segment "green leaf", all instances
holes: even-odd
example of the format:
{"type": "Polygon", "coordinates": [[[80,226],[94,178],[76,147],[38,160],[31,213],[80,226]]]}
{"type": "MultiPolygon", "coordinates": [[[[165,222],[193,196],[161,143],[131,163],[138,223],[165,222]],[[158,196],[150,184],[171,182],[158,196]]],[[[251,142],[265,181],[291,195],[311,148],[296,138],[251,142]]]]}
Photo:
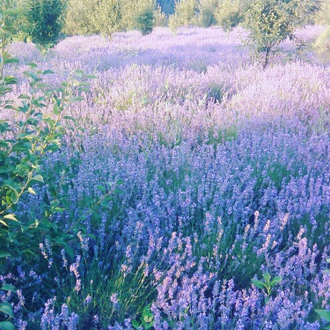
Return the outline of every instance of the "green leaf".
{"type": "Polygon", "coordinates": [[[263,277],[268,283],[270,281],[271,277],[269,273],[267,271],[264,275],[263,273],[263,277]]]}
{"type": "Polygon", "coordinates": [[[76,122],[75,118],[74,118],[71,116],[64,116],[65,121],[66,120],[70,120],[74,122],[76,122]]]}
{"type": "Polygon", "coordinates": [[[4,64],[17,63],[19,63],[19,60],[17,58],[11,57],[9,58],[4,59],[4,64]]]}
{"type": "Polygon", "coordinates": [[[5,321],[1,322],[0,323],[0,329],[3,330],[15,330],[15,329],[14,325],[11,322],[5,321]]]}
{"type": "Polygon", "coordinates": [[[140,326],[139,322],[135,320],[132,321],[132,326],[136,329],[138,329],[140,326]]]}
{"type": "Polygon", "coordinates": [[[8,303],[5,302],[0,304],[0,312],[1,312],[10,316],[11,317],[15,316],[13,314],[12,306],[8,303]]]}
{"type": "Polygon", "coordinates": [[[317,314],[318,313],[321,318],[329,322],[330,322],[330,311],[322,310],[315,310],[317,314]]]}
{"type": "Polygon", "coordinates": [[[273,286],[281,282],[282,281],[282,277],[274,277],[270,283],[271,286],[273,286]]]}
{"type": "Polygon", "coordinates": [[[264,289],[266,286],[266,284],[258,280],[252,279],[252,283],[258,288],[260,289],[264,289]]]}
{"type": "Polygon", "coordinates": [[[16,292],[16,290],[15,286],[14,286],[11,284],[4,284],[1,288],[1,290],[8,291],[16,292]]]}
{"type": "Polygon", "coordinates": [[[44,70],[42,74],[44,75],[53,74],[55,73],[51,70],[45,70],[45,72],[44,70]]]}
{"type": "Polygon", "coordinates": [[[36,193],[33,188],[29,187],[28,188],[28,192],[31,194],[36,195],[36,193]]]}
{"type": "Polygon", "coordinates": [[[33,68],[37,68],[37,64],[33,62],[29,62],[31,63],[26,64],[33,68]]]}
{"type": "Polygon", "coordinates": [[[0,251],[0,258],[6,258],[11,256],[12,255],[8,252],[2,251],[0,251]]]}
{"type": "Polygon", "coordinates": [[[101,186],[102,185],[98,185],[95,187],[104,193],[106,193],[106,191],[105,187],[101,186]]]}
{"type": "Polygon", "coordinates": [[[8,143],[6,141],[0,140],[0,147],[4,148],[8,147],[8,143]]]}
{"type": "Polygon", "coordinates": [[[144,313],[143,318],[143,320],[147,323],[149,323],[153,321],[153,315],[149,316],[151,315],[145,315],[144,313]]]}
{"type": "Polygon", "coordinates": [[[17,82],[18,82],[16,78],[12,76],[6,76],[4,79],[4,81],[6,85],[10,85],[17,84],[17,82]]]}
{"type": "Polygon", "coordinates": [[[53,108],[53,112],[55,115],[59,115],[60,114],[60,110],[59,106],[55,103],[53,108]]]}
{"type": "Polygon", "coordinates": [[[37,175],[35,176],[30,180],[32,180],[40,182],[44,182],[42,175],[37,175]]]}
{"type": "Polygon", "coordinates": [[[6,215],[2,218],[7,219],[18,222],[18,221],[15,216],[14,214],[8,214],[6,215]]]}
{"type": "Polygon", "coordinates": [[[18,98],[19,99],[30,100],[30,96],[25,94],[21,94],[18,98]]]}

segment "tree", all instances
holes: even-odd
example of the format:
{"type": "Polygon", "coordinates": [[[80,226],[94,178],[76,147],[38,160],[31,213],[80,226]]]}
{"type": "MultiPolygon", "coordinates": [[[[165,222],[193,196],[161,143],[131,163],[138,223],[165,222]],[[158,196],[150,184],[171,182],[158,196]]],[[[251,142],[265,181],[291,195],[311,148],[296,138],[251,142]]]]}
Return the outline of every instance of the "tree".
{"type": "Polygon", "coordinates": [[[56,43],[58,39],[64,24],[64,16],[65,12],[66,4],[65,0],[29,0],[28,5],[27,11],[26,15],[28,23],[28,32],[34,42],[43,46],[56,43]]]}
{"type": "Polygon", "coordinates": [[[270,58],[273,53],[275,46],[279,44],[287,38],[292,38],[296,27],[306,22],[306,19],[316,11],[319,7],[319,1],[317,0],[312,1],[306,0],[252,0],[248,2],[245,17],[245,25],[250,31],[250,39],[256,51],[264,54],[263,66],[264,70],[268,66],[270,58]]]}
{"type": "Polygon", "coordinates": [[[222,0],[218,2],[218,5],[215,12],[215,17],[217,21],[218,24],[226,31],[228,31],[232,29],[242,22],[243,18],[242,1],[240,0],[222,0]]]}
{"type": "Polygon", "coordinates": [[[204,27],[208,27],[216,23],[215,15],[214,14],[216,7],[217,1],[215,0],[200,0],[199,3],[199,21],[200,25],[204,27]]]}
{"type": "Polygon", "coordinates": [[[64,32],[70,35],[81,34],[83,35],[88,34],[100,34],[110,35],[114,32],[119,30],[122,17],[121,10],[121,4],[120,0],[69,0],[64,32]]]}
{"type": "Polygon", "coordinates": [[[146,35],[152,32],[154,25],[154,13],[155,9],[154,7],[149,5],[150,6],[145,6],[139,10],[138,14],[135,18],[135,25],[138,30],[144,35],[146,35]]]}
{"type": "Polygon", "coordinates": [[[156,0],[137,0],[133,1],[129,0],[121,0],[122,21],[121,25],[124,30],[130,30],[137,29],[142,32],[143,36],[151,32],[154,26],[154,13],[156,9],[156,0]]]}
{"type": "Polygon", "coordinates": [[[171,29],[176,29],[177,27],[184,26],[194,25],[196,22],[198,7],[195,0],[180,0],[175,3],[175,13],[169,17],[169,25],[171,29]]]}

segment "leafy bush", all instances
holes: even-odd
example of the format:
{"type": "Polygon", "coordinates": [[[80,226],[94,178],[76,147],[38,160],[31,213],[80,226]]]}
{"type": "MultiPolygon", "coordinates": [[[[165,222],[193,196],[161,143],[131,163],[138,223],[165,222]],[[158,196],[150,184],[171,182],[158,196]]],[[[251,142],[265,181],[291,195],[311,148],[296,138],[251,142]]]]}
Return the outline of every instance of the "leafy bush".
{"type": "Polygon", "coordinates": [[[219,3],[215,12],[215,17],[217,22],[224,30],[228,31],[235,27],[241,23],[243,19],[243,12],[241,2],[241,0],[221,0],[219,3]]]}
{"type": "Polygon", "coordinates": [[[155,8],[153,6],[147,5],[148,6],[143,6],[139,11],[135,18],[135,27],[144,35],[146,35],[152,32],[154,25],[154,12],[155,8]]]}
{"type": "Polygon", "coordinates": [[[32,38],[33,42],[45,46],[51,44],[55,44],[58,40],[61,32],[64,25],[64,19],[65,9],[66,5],[65,0],[28,0],[28,6],[26,16],[28,24],[28,33],[32,38]]]}
{"type": "MultiPolygon", "coordinates": [[[[41,168],[45,166],[45,160],[49,154],[60,150],[62,140],[66,130],[63,123],[68,120],[73,122],[74,118],[64,115],[68,105],[80,99],[77,93],[84,86],[73,76],[57,88],[48,85],[42,80],[46,75],[53,74],[51,70],[39,71],[36,64],[30,63],[28,70],[23,73],[28,80],[28,91],[14,99],[9,98],[7,94],[13,91],[10,85],[15,85],[18,81],[12,76],[5,75],[5,67],[18,61],[8,53],[6,48],[13,36],[10,26],[6,26],[7,18],[15,14],[17,10],[1,8],[0,16],[2,29],[0,37],[0,106],[5,112],[15,112],[15,120],[10,120],[3,116],[0,122],[0,269],[1,274],[19,271],[24,274],[30,272],[35,266],[40,265],[38,271],[51,274],[50,266],[57,261],[55,256],[50,255],[50,246],[54,244],[59,248],[68,249],[70,254],[69,243],[75,240],[72,235],[56,224],[51,216],[61,211],[59,199],[55,196],[40,203],[42,218],[21,218],[17,215],[20,203],[32,196],[37,196],[36,191],[44,181],[41,168]],[[47,255],[43,252],[43,256],[47,261],[46,265],[42,263],[39,250],[43,248],[39,241],[46,242],[47,255]]],[[[14,329],[13,321],[14,317],[13,306],[17,302],[16,311],[26,302],[26,308],[33,300],[38,309],[44,305],[34,299],[32,293],[23,297],[19,280],[14,278],[15,286],[3,277],[1,291],[7,291],[9,295],[1,298],[0,309],[0,329],[14,329]]],[[[53,277],[49,276],[43,286],[39,281],[37,285],[39,294],[47,294],[49,285],[54,286],[53,277]]],[[[37,283],[30,282],[31,287],[37,283]]]]}

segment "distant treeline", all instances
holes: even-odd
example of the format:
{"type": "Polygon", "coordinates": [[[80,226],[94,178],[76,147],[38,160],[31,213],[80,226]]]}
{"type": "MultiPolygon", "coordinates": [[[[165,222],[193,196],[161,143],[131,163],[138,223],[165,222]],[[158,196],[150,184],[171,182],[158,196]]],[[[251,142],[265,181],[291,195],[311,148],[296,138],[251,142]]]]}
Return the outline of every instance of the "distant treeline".
{"type": "MultiPolygon", "coordinates": [[[[61,36],[70,35],[80,35],[97,34],[110,35],[115,32],[120,31],[139,30],[144,34],[150,33],[155,26],[169,26],[173,31],[182,26],[199,26],[208,27],[212,25],[219,25],[227,31],[242,23],[250,28],[253,23],[248,21],[249,11],[251,14],[251,8],[264,17],[268,22],[274,16],[275,8],[277,20],[275,26],[281,23],[279,35],[283,35],[283,29],[288,29],[281,20],[284,17],[290,21],[290,25],[321,23],[330,24],[330,0],[133,0],[2,0],[0,6],[20,8],[19,13],[12,25],[13,30],[19,29],[19,33],[23,39],[31,39],[35,42],[42,45],[54,44],[61,36]]],[[[269,35],[269,31],[259,33],[269,35]]]]}

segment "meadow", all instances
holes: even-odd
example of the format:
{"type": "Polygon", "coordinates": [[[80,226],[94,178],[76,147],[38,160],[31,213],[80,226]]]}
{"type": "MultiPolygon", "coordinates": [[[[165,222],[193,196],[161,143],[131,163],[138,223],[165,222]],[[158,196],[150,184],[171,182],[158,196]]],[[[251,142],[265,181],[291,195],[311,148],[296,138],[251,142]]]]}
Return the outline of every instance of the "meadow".
{"type": "MultiPolygon", "coordinates": [[[[240,26],[228,33],[219,28],[180,28],[175,34],[167,28],[156,28],[152,34],[142,37],[139,32],[116,33],[112,39],[99,36],[77,36],[64,39],[44,55],[32,44],[12,43],[8,51],[19,59],[19,64],[9,64],[6,72],[18,78],[18,83],[3,98],[21,104],[18,95],[34,95],[34,105],[42,110],[43,116],[52,118],[59,113],[60,103],[38,99],[40,93],[29,81],[41,82],[28,70],[53,70],[53,74],[45,74],[42,81],[52,86],[60,86],[63,81],[79,89],[79,97],[63,109],[61,133],[54,137],[59,148],[47,150],[36,170],[40,180],[34,180],[15,206],[15,216],[21,225],[7,245],[16,244],[17,251],[1,259],[0,302],[11,306],[12,312],[2,308],[4,322],[14,323],[16,329],[110,329],[185,329],[254,329],[325,329],[330,317],[325,311],[330,308],[330,275],[327,271],[330,254],[330,65],[320,60],[309,46],[324,29],[320,26],[308,26],[297,33],[307,46],[299,50],[289,39],[280,45],[280,50],[265,71],[258,59],[252,58],[245,42],[248,33],[240,26]],[[324,311],[324,321],[315,310],[324,311]]],[[[24,121],[24,115],[4,106],[0,113],[1,119],[10,122],[24,121]]]]}

